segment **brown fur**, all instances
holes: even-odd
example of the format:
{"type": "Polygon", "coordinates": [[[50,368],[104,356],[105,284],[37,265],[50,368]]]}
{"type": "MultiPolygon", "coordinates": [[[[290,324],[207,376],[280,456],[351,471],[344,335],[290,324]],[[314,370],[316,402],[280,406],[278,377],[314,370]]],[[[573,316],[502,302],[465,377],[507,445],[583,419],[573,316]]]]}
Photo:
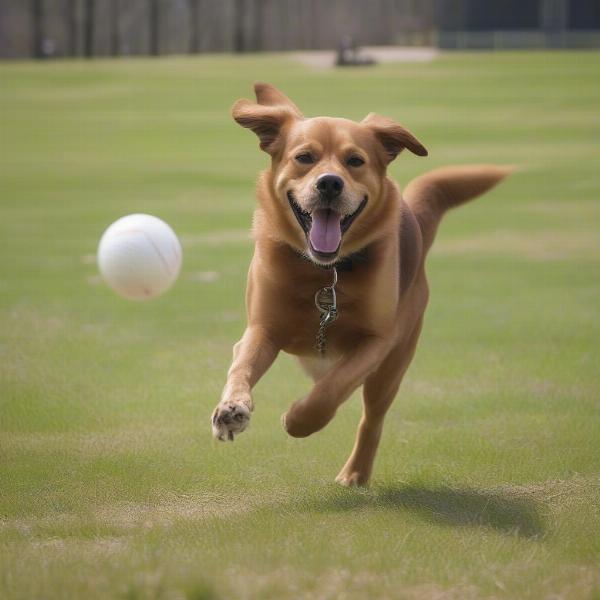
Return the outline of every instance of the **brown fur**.
{"type": "Polygon", "coordinates": [[[233,119],[259,136],[260,147],[271,155],[271,168],[261,175],[258,186],[258,204],[254,220],[255,253],[249,270],[247,292],[248,327],[234,349],[234,357],[222,397],[213,414],[213,434],[219,439],[231,439],[247,427],[253,407],[251,390],[281,350],[297,356],[316,383],[306,397],[292,404],[282,420],[289,435],[303,438],[323,428],[351,393],[363,384],[364,410],[352,453],[336,480],[345,485],[363,485],[368,482],[387,409],[393,400],[415,350],[428,297],[424,261],[444,212],[485,192],[509,173],[509,168],[483,165],[438,169],[413,180],[402,197],[396,185],[386,175],[386,167],[404,148],[422,157],[428,151],[411,133],[394,121],[371,114],[361,123],[325,117],[305,119],[294,103],[274,87],[262,83],[255,86],[257,103],[242,99],[233,106],[233,119]],[[323,207],[323,198],[316,190],[316,179],[325,173],[342,177],[344,190],[331,206],[340,215],[358,215],[343,236],[336,255],[324,257],[308,243],[308,236],[292,210],[292,202],[307,214],[323,207]],[[351,269],[340,271],[337,285],[339,318],[327,331],[327,354],[320,358],[314,346],[320,318],[314,304],[314,293],[331,282],[329,266],[350,256],[351,269]],[[351,164],[355,156],[365,161],[362,165],[351,164]],[[300,161],[308,152],[311,164],[300,161]],[[351,259],[359,251],[360,259],[351,259]]]}

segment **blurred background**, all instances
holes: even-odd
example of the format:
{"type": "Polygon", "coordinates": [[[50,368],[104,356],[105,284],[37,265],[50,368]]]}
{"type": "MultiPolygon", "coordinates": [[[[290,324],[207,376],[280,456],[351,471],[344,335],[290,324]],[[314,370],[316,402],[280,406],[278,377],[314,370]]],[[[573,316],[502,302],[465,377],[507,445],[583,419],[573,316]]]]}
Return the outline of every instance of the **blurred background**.
{"type": "Polygon", "coordinates": [[[350,37],[359,45],[391,45],[438,46],[442,48],[580,48],[600,46],[600,3],[596,0],[503,0],[492,2],[472,0],[222,0],[0,0],[0,58],[153,55],[210,52],[246,52],[336,48],[343,37],[350,37]]]}
{"type": "Polygon", "coordinates": [[[596,0],[94,0],[0,0],[0,597],[183,600],[365,600],[597,600],[600,596],[600,312],[600,51],[600,3],[596,0]],[[253,245],[249,235],[257,174],[269,164],[254,135],[231,120],[230,107],[237,98],[250,97],[255,80],[269,81],[290,96],[307,116],[328,115],[362,120],[371,110],[401,122],[429,148],[427,159],[403,152],[388,170],[402,188],[414,177],[438,166],[481,162],[517,165],[515,173],[487,195],[447,215],[427,261],[431,297],[417,353],[388,416],[370,491],[342,489],[331,483],[350,452],[362,406],[357,392],[324,431],[301,441],[288,437],[280,425],[280,415],[311,386],[291,356],[281,355],[256,388],[252,426],[232,444],[218,444],[211,439],[209,417],[221,394],[232,351],[246,324],[244,294],[253,245]],[[167,220],[183,243],[182,275],[168,293],[149,302],[129,302],[115,295],[99,277],[95,254],[104,229],[119,217],[140,211],[167,220]]]}

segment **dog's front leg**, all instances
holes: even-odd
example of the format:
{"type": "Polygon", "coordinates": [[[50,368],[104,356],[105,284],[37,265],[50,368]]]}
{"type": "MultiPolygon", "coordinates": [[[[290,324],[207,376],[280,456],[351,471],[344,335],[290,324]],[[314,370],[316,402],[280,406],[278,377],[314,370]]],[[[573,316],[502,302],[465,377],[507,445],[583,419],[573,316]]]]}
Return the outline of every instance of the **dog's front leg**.
{"type": "Polygon", "coordinates": [[[379,364],[389,349],[389,341],[379,337],[368,338],[358,345],[357,349],[337,361],[314,386],[311,392],[304,398],[294,403],[283,417],[283,425],[287,432],[294,437],[305,437],[323,428],[333,417],[338,407],[364,382],[366,378],[379,364]]]}
{"type": "Polygon", "coordinates": [[[232,364],[228,372],[227,381],[222,394],[221,400],[215,409],[212,416],[212,431],[215,438],[221,440],[233,440],[234,436],[244,431],[248,426],[253,406],[251,391],[254,386],[274,361],[278,353],[278,348],[270,339],[265,329],[259,326],[248,326],[242,338],[234,347],[232,364]]]}

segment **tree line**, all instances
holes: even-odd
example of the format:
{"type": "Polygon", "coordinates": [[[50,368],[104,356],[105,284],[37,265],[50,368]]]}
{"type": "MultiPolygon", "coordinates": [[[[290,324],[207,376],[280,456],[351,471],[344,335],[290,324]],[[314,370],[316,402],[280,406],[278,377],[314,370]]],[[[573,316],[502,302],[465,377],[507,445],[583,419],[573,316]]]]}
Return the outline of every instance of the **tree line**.
{"type": "Polygon", "coordinates": [[[237,52],[335,48],[343,36],[352,36],[359,44],[390,44],[407,35],[425,36],[433,30],[434,0],[98,0],[0,0],[0,56],[32,56],[38,58],[69,56],[114,56],[136,54],[158,55],[162,54],[231,51],[237,52]]]}

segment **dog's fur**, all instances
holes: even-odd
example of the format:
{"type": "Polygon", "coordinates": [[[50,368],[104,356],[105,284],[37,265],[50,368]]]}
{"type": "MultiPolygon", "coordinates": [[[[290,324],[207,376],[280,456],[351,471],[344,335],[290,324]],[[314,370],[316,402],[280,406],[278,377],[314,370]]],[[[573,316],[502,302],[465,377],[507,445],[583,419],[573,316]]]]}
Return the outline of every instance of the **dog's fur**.
{"type": "Polygon", "coordinates": [[[309,394],[292,405],[282,419],[286,432],[295,437],[305,437],[325,427],[341,404],[362,384],[364,409],[353,451],[336,480],[345,485],[367,485],[385,418],[416,348],[428,299],[424,262],[443,212],[485,192],[509,173],[510,168],[484,165],[443,168],[427,173],[409,184],[403,196],[386,174],[386,167],[404,148],[422,157],[428,152],[412,134],[394,121],[372,114],[359,123],[339,118],[305,118],[293,102],[270,84],[255,84],[257,103],[240,99],[231,110],[235,121],[257,134],[261,148],[271,156],[271,168],[262,173],[258,185],[258,205],[254,218],[255,251],[249,271],[247,291],[248,326],[242,338],[234,347],[234,356],[222,397],[212,416],[213,436],[226,441],[247,428],[253,406],[251,389],[270,366],[280,350],[296,355],[315,382],[309,394]],[[313,247],[301,219],[327,207],[344,216],[356,213],[336,252],[323,254],[313,247]],[[340,271],[337,287],[339,318],[328,328],[326,357],[320,357],[314,345],[320,317],[314,303],[315,292],[332,282],[331,266],[342,261],[346,268],[340,271]],[[342,178],[345,187],[339,197],[326,201],[316,188],[317,177],[329,173],[342,178]]]}

